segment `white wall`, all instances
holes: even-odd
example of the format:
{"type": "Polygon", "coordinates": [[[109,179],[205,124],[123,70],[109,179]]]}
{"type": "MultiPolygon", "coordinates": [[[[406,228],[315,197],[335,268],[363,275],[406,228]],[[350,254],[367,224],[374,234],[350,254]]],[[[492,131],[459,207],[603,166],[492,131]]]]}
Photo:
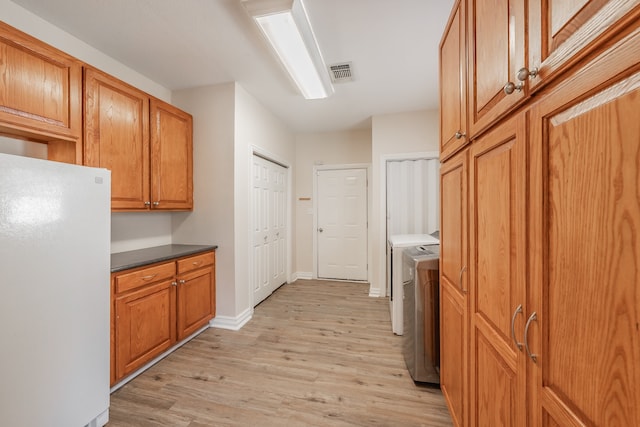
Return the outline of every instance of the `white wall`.
{"type": "MultiPolygon", "coordinates": [[[[251,262],[252,242],[250,207],[252,190],[250,182],[253,152],[257,151],[289,168],[289,206],[287,218],[289,219],[289,260],[296,249],[291,236],[295,226],[295,220],[292,216],[291,206],[295,191],[293,180],[295,157],[295,137],[282,121],[261,105],[240,86],[236,84],[235,149],[234,173],[235,187],[235,213],[236,297],[236,313],[240,314],[245,310],[253,310],[253,295],[250,284],[250,269],[247,262],[251,262]]],[[[291,265],[287,265],[286,278],[291,276],[291,265]]]]}
{"type": "Polygon", "coordinates": [[[383,196],[385,187],[384,172],[385,156],[421,152],[437,152],[439,148],[439,110],[423,110],[421,111],[376,116],[372,117],[372,163],[373,209],[370,226],[374,231],[371,246],[373,253],[370,277],[371,282],[370,295],[383,296],[385,292],[385,273],[386,267],[385,258],[386,248],[385,225],[385,201],[383,196]]]}
{"type": "MultiPolygon", "coordinates": [[[[117,61],[12,2],[7,0],[0,0],[0,20],[84,62],[102,70],[160,99],[171,102],[171,91],[167,89],[117,61]]],[[[112,214],[112,241],[111,252],[118,252],[171,243],[171,218],[169,213],[147,213],[112,214]]],[[[35,151],[22,142],[16,141],[20,146],[19,150],[24,155],[41,157],[40,148],[35,151]]],[[[4,153],[9,151],[5,144],[5,150],[0,146],[4,153]]]]}
{"type": "Polygon", "coordinates": [[[234,190],[234,137],[235,103],[235,83],[195,88],[174,92],[173,101],[176,106],[190,112],[193,116],[193,158],[194,208],[192,212],[174,213],[172,219],[173,243],[208,244],[215,244],[219,246],[216,255],[217,305],[217,315],[222,316],[235,317],[235,281],[234,190]]]}
{"type": "Polygon", "coordinates": [[[223,327],[236,328],[249,318],[253,310],[249,279],[250,241],[250,165],[254,147],[284,164],[294,165],[295,157],[294,138],[282,122],[265,109],[241,87],[234,83],[177,91],[173,97],[173,104],[190,112],[194,118],[194,211],[189,213],[177,213],[173,215],[173,243],[183,243],[217,244],[217,314],[214,324],[223,327]]]}
{"type": "Polygon", "coordinates": [[[350,164],[371,164],[371,130],[365,130],[340,132],[300,134],[296,135],[296,158],[295,163],[296,169],[295,180],[296,184],[295,207],[296,226],[295,230],[296,252],[294,270],[299,277],[310,277],[313,272],[313,239],[314,235],[313,222],[313,165],[350,164]]]}

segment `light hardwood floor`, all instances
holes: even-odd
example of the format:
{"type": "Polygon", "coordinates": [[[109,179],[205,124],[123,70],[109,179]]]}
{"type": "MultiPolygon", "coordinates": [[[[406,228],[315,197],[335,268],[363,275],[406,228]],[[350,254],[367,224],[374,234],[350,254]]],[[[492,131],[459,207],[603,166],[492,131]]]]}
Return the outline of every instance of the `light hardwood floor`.
{"type": "Polygon", "coordinates": [[[439,388],[415,385],[407,371],[401,353],[402,338],[392,334],[387,299],[368,297],[368,284],[301,280],[283,286],[256,308],[253,319],[238,332],[210,328],[111,395],[110,420],[108,427],[131,426],[165,426],[188,427],[219,426],[450,426],[451,421],[439,388]]]}

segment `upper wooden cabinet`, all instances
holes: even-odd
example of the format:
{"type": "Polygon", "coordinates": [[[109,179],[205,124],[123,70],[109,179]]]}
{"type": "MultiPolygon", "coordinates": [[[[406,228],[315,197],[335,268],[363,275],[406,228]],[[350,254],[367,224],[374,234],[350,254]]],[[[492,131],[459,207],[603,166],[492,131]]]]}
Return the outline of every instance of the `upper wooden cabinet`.
{"type": "Polygon", "coordinates": [[[150,199],[149,186],[149,97],[144,93],[108,75],[88,67],[85,71],[84,102],[85,114],[84,161],[85,165],[106,168],[112,171],[112,210],[147,210],[150,199]]]}
{"type": "Polygon", "coordinates": [[[193,127],[191,115],[157,99],[151,98],[151,107],[151,200],[153,209],[180,209],[193,209],[192,132],[193,127]]]}
{"type": "Polygon", "coordinates": [[[139,90],[97,70],[86,68],[84,77],[85,131],[85,165],[103,167],[112,170],[112,211],[188,210],[193,208],[192,192],[192,116],[170,105],[151,97],[139,90]]]}
{"type": "Polygon", "coordinates": [[[49,159],[75,163],[82,163],[82,63],[74,58],[23,33],[0,21],[0,133],[39,142],[50,143],[49,159]]]}
{"type": "Polygon", "coordinates": [[[469,59],[468,65],[469,117],[469,137],[472,138],[525,98],[526,86],[521,86],[516,76],[519,69],[526,66],[525,46],[525,0],[499,0],[495,1],[469,1],[468,49],[469,59]]]}
{"type": "Polygon", "coordinates": [[[466,91],[467,83],[466,78],[467,74],[465,25],[466,19],[466,0],[459,0],[454,7],[440,45],[440,107],[442,113],[440,117],[440,159],[444,160],[463,146],[468,142],[467,134],[467,112],[466,91]]]}
{"type": "Polygon", "coordinates": [[[528,42],[528,68],[532,73],[528,76],[532,92],[553,80],[561,71],[574,64],[596,48],[604,43],[621,28],[640,18],[640,1],[633,0],[529,0],[528,42]]]}

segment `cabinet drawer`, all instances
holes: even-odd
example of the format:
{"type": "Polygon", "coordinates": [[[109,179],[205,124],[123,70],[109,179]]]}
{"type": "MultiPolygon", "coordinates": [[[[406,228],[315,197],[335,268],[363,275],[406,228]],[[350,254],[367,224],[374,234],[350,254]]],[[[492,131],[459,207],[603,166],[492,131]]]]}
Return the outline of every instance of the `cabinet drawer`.
{"type": "Polygon", "coordinates": [[[171,262],[131,272],[116,276],[115,281],[115,292],[117,294],[164,279],[169,278],[175,275],[175,264],[171,262]]]}
{"type": "Polygon", "coordinates": [[[178,268],[178,274],[180,274],[202,267],[206,265],[210,265],[214,264],[215,259],[214,252],[208,252],[202,254],[184,259],[182,259],[177,262],[178,268]]]}

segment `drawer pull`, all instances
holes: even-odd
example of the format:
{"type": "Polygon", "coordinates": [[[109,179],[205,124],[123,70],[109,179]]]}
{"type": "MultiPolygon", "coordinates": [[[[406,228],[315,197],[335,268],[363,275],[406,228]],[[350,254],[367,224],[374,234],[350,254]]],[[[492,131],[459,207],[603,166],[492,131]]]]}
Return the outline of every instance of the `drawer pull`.
{"type": "Polygon", "coordinates": [[[528,339],[528,332],[531,322],[537,320],[537,316],[536,312],[533,312],[527,321],[525,326],[524,333],[524,343],[527,355],[528,355],[531,360],[535,363],[537,362],[537,356],[539,355],[531,353],[529,346],[528,339]]]}
{"type": "Polygon", "coordinates": [[[516,309],[514,313],[513,314],[511,322],[511,334],[513,341],[519,350],[522,351],[523,345],[522,343],[518,342],[515,333],[515,322],[516,318],[519,313],[523,313],[522,305],[520,304],[516,309]]]}
{"type": "Polygon", "coordinates": [[[196,266],[200,265],[201,263],[202,265],[202,261],[194,261],[192,264],[196,266]]]}
{"type": "Polygon", "coordinates": [[[157,272],[156,274],[150,275],[145,276],[141,277],[141,279],[147,281],[151,280],[157,276],[157,272]]]}

